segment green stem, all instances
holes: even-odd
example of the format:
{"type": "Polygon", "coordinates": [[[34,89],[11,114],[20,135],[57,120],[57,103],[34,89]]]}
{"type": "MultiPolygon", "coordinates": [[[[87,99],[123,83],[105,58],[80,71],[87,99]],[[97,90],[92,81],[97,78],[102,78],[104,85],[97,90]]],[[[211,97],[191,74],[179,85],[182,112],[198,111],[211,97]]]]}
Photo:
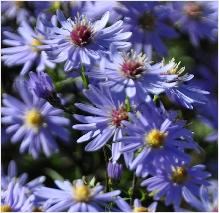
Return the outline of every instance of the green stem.
{"type": "Polygon", "coordinates": [[[82,63],[81,68],[81,76],[84,87],[84,88],[88,89],[88,85],[89,83],[87,78],[85,74],[85,67],[82,63]]]}
{"type": "Polygon", "coordinates": [[[105,182],[106,188],[106,192],[110,191],[109,190],[109,179],[107,171],[108,160],[107,153],[105,147],[103,147],[103,152],[106,166],[105,173],[105,178],[106,178],[105,182]]]}
{"type": "Polygon", "coordinates": [[[74,113],[73,110],[68,109],[66,106],[62,105],[61,101],[58,96],[54,93],[52,96],[47,99],[47,100],[50,104],[56,108],[62,109],[63,111],[69,114],[73,114],[74,113]]]}
{"type": "Polygon", "coordinates": [[[135,188],[136,180],[136,176],[134,172],[133,177],[131,190],[130,201],[130,205],[133,205],[134,196],[135,188]]]}
{"type": "Polygon", "coordinates": [[[67,78],[67,79],[60,81],[56,83],[55,84],[55,88],[56,92],[60,92],[64,89],[62,88],[65,87],[69,85],[71,85],[75,82],[76,78],[67,78]]]}

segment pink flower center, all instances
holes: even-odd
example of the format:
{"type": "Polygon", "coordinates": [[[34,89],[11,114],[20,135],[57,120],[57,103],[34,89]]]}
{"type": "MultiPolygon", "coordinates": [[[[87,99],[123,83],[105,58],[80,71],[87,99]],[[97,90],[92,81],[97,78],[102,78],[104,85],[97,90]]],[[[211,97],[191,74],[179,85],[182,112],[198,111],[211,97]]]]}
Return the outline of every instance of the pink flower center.
{"type": "Polygon", "coordinates": [[[119,126],[120,126],[122,121],[124,120],[128,120],[128,113],[123,106],[117,110],[112,110],[112,115],[111,113],[112,119],[112,124],[118,127],[119,126]]]}
{"type": "Polygon", "coordinates": [[[214,207],[212,211],[213,212],[218,212],[218,207],[214,207]]]}
{"type": "Polygon", "coordinates": [[[84,25],[80,25],[76,26],[70,34],[71,38],[71,39],[75,45],[82,46],[86,45],[91,41],[92,31],[88,26],[84,25]]]}
{"type": "Polygon", "coordinates": [[[184,10],[186,14],[187,15],[192,18],[199,18],[201,16],[202,10],[201,6],[198,4],[194,2],[190,2],[188,3],[184,6],[184,10]]]}
{"type": "Polygon", "coordinates": [[[140,63],[133,60],[128,60],[124,61],[124,62],[121,67],[121,71],[126,75],[124,76],[131,77],[136,77],[136,75],[141,74],[143,70],[142,69],[142,65],[140,63]]]}

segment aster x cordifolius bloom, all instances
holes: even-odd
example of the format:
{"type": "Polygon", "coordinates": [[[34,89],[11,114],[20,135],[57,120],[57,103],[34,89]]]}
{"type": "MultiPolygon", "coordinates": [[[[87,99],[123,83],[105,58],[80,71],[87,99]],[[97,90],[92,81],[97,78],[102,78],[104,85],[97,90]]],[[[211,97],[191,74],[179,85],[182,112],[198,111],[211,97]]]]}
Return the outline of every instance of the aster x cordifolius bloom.
{"type": "Polygon", "coordinates": [[[18,31],[19,35],[6,31],[3,32],[5,39],[3,39],[3,44],[11,46],[12,47],[2,48],[2,59],[7,66],[24,65],[20,73],[22,75],[28,72],[33,64],[36,64],[36,70],[41,71],[45,70],[46,66],[53,68],[55,67],[55,64],[48,60],[46,53],[42,50],[43,48],[43,44],[42,40],[45,39],[45,34],[46,30],[45,26],[41,23],[41,16],[39,16],[36,23],[36,27],[38,28],[38,31],[33,30],[27,21],[23,20],[20,25],[17,31],[18,31]]]}
{"type": "Polygon", "coordinates": [[[110,53],[116,49],[125,49],[130,47],[130,43],[126,41],[131,35],[131,32],[123,32],[123,23],[121,20],[108,27],[106,27],[110,16],[109,11],[105,13],[100,20],[92,23],[85,15],[80,15],[76,16],[73,20],[70,18],[66,19],[63,13],[59,10],[57,10],[57,19],[61,25],[61,29],[48,22],[44,20],[45,25],[53,32],[50,36],[49,34],[49,38],[46,42],[48,43],[48,54],[50,59],[55,62],[65,62],[64,70],[67,71],[78,67],[82,65],[80,64],[90,65],[92,62],[100,59],[102,55],[110,55],[110,53]]]}
{"type": "Polygon", "coordinates": [[[26,189],[19,184],[19,183],[14,180],[13,180],[9,182],[8,187],[1,192],[1,212],[32,212],[34,209],[33,202],[35,198],[35,197],[33,194],[28,196],[26,192],[25,191],[26,189]]]}
{"type": "Polygon", "coordinates": [[[145,180],[141,184],[141,186],[147,186],[147,190],[153,193],[155,200],[159,200],[164,196],[165,201],[165,205],[173,204],[175,207],[179,206],[183,197],[186,201],[185,195],[185,191],[189,191],[188,190],[196,195],[198,195],[201,184],[206,186],[210,185],[206,179],[211,176],[208,172],[204,171],[205,166],[200,164],[191,167],[186,165],[184,162],[175,161],[175,163],[170,161],[164,165],[164,167],[157,170],[157,174],[145,180]]]}
{"type": "Polygon", "coordinates": [[[26,173],[24,173],[18,176],[17,173],[17,166],[15,162],[16,161],[10,161],[9,165],[8,166],[8,170],[7,174],[5,174],[3,169],[1,169],[1,187],[2,189],[6,189],[11,181],[14,179],[17,182],[22,186],[26,188],[26,191],[28,191],[28,193],[32,193],[35,189],[41,187],[43,182],[44,182],[45,178],[44,176],[41,176],[32,180],[28,182],[28,174],[26,173]]]}
{"type": "Polygon", "coordinates": [[[44,187],[36,191],[37,196],[46,199],[45,203],[47,207],[46,211],[59,211],[80,212],[93,212],[104,211],[106,206],[109,202],[113,202],[120,193],[120,190],[112,191],[107,193],[103,193],[103,186],[97,184],[95,187],[91,187],[83,182],[83,180],[79,179],[73,182],[73,184],[68,181],[60,182],[62,181],[55,181],[55,183],[59,189],[55,189],[46,187],[44,187]]]}
{"type": "Polygon", "coordinates": [[[108,86],[114,91],[117,92],[122,92],[125,90],[126,94],[128,97],[137,99],[137,101],[141,100],[145,101],[148,94],[150,93],[155,94],[159,94],[164,92],[164,88],[171,87],[176,84],[174,83],[170,84],[165,82],[173,80],[173,76],[161,75],[161,73],[165,72],[170,69],[169,64],[163,67],[161,62],[153,65],[152,66],[150,61],[148,60],[146,55],[142,53],[138,54],[133,49],[129,52],[125,53],[114,53],[112,60],[103,60],[100,67],[93,67],[92,71],[87,73],[87,75],[93,78],[100,80],[105,80],[105,82],[100,82],[108,86]]]}
{"type": "MultiPolygon", "coordinates": [[[[212,212],[218,212],[218,194],[216,188],[217,190],[218,186],[217,181],[210,181],[210,184],[212,184],[208,187],[206,187],[202,185],[200,188],[199,196],[194,196],[188,189],[184,189],[184,192],[183,192],[186,202],[190,204],[191,206],[192,207],[199,211],[212,212]]],[[[190,211],[185,209],[180,208],[176,208],[176,211],[190,211]]]]}
{"type": "Polygon", "coordinates": [[[190,1],[188,2],[176,2],[170,3],[170,7],[172,8],[171,12],[172,16],[171,15],[172,20],[177,24],[182,31],[188,33],[192,44],[195,46],[199,45],[201,39],[206,38],[212,41],[216,41],[217,35],[217,10],[216,1],[214,7],[212,7],[212,2],[190,1]]]}
{"type": "Polygon", "coordinates": [[[93,115],[87,116],[75,114],[74,117],[83,124],[77,124],[73,126],[74,129],[81,130],[87,132],[76,141],[79,143],[90,141],[88,145],[85,148],[86,151],[94,151],[99,149],[105,145],[112,137],[113,145],[112,143],[113,157],[113,161],[116,161],[120,157],[119,148],[121,147],[121,143],[118,143],[118,139],[122,137],[123,133],[123,129],[122,120],[128,120],[128,112],[125,106],[125,99],[118,96],[113,96],[108,87],[102,87],[98,88],[90,85],[89,90],[85,90],[84,94],[87,98],[92,104],[88,104],[76,103],[75,106],[82,110],[93,115]]]}
{"type": "Polygon", "coordinates": [[[63,127],[69,124],[69,120],[64,117],[62,110],[52,107],[49,103],[44,100],[39,98],[28,90],[28,86],[27,82],[23,79],[19,79],[16,83],[16,88],[19,92],[22,98],[23,102],[7,94],[3,94],[3,103],[2,112],[3,116],[2,121],[4,123],[8,126],[6,130],[8,134],[13,134],[11,139],[12,143],[16,143],[21,141],[20,152],[22,153],[28,151],[34,158],[38,157],[42,149],[46,156],[50,156],[54,152],[58,150],[58,147],[54,139],[54,136],[57,136],[64,141],[68,140],[69,132],[63,127]]]}
{"type": "Polygon", "coordinates": [[[167,49],[163,42],[163,38],[167,38],[172,39],[176,37],[177,35],[176,31],[167,24],[168,19],[169,15],[167,8],[165,8],[165,5],[158,5],[158,2],[140,2],[142,3],[136,2],[126,2],[122,2],[125,8],[118,9],[118,13],[123,15],[125,18],[125,23],[124,27],[125,27],[135,33],[132,35],[131,40],[136,50],[140,51],[144,50],[144,52],[148,53],[148,46],[152,46],[158,54],[163,55],[167,54],[167,49]]]}
{"type": "Polygon", "coordinates": [[[120,197],[118,197],[115,202],[116,202],[117,205],[119,209],[119,211],[126,212],[156,212],[157,202],[155,202],[151,203],[148,207],[144,207],[141,203],[142,202],[138,199],[136,199],[134,200],[134,204],[133,208],[123,199],[120,197]]]}
{"type": "MultiPolygon", "coordinates": [[[[180,63],[182,62],[176,63],[174,58],[166,64],[168,64],[169,69],[162,73],[162,75],[168,76],[172,76],[172,80],[167,80],[166,83],[172,85],[166,88],[165,89],[165,94],[172,100],[176,103],[190,109],[193,109],[193,105],[200,104],[205,104],[207,100],[206,96],[210,93],[197,87],[190,84],[189,81],[193,79],[194,75],[186,73],[184,75],[185,67],[180,67],[180,63]]],[[[163,64],[165,68],[165,61],[163,61],[163,64]]]]}
{"type": "Polygon", "coordinates": [[[198,151],[199,147],[192,139],[192,132],[191,132],[185,128],[185,122],[176,119],[178,113],[174,112],[167,112],[163,107],[157,108],[153,102],[148,102],[146,106],[139,108],[140,111],[135,114],[137,115],[129,114],[131,122],[123,121],[124,126],[126,126],[125,132],[123,137],[119,140],[124,144],[120,151],[125,152],[136,152],[135,158],[133,160],[130,164],[130,169],[136,169],[137,175],[141,175],[142,171],[150,173],[152,168],[156,168],[166,164],[168,161],[172,161],[176,158],[189,162],[189,156],[183,150],[189,149],[193,149],[198,151]]]}

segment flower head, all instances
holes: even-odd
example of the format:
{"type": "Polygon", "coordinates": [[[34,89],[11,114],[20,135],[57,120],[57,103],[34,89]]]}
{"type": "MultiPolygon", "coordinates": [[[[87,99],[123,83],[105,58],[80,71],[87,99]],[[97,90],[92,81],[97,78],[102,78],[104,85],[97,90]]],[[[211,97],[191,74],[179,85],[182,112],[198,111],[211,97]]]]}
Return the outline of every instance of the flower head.
{"type": "Polygon", "coordinates": [[[122,26],[123,22],[119,21],[115,23],[109,27],[106,27],[109,17],[109,12],[107,12],[103,15],[101,19],[93,23],[84,15],[80,15],[76,16],[73,20],[70,18],[66,19],[61,11],[57,9],[57,18],[61,25],[61,28],[57,28],[57,27],[49,23],[44,20],[44,21],[48,28],[50,28],[53,33],[49,35],[48,44],[48,49],[47,53],[52,60],[56,62],[66,61],[64,68],[65,72],[82,64],[90,65],[92,61],[98,60],[104,55],[109,55],[112,50],[118,49],[122,49],[130,47],[130,43],[126,41],[132,34],[129,32],[123,32],[122,26]]]}
{"type": "Polygon", "coordinates": [[[99,149],[102,147],[113,137],[114,144],[118,143],[118,140],[122,135],[123,128],[122,121],[128,120],[128,112],[126,108],[125,109],[124,99],[113,95],[110,91],[108,87],[102,87],[98,88],[90,85],[88,90],[84,90],[84,94],[93,105],[88,104],[76,103],[75,105],[80,109],[93,115],[91,116],[87,116],[75,114],[74,117],[83,124],[77,124],[73,126],[74,129],[87,131],[88,132],[77,140],[78,144],[79,143],[87,141],[90,141],[88,145],[85,148],[86,151],[94,151],[99,149]]]}
{"type": "MultiPolygon", "coordinates": [[[[163,75],[170,76],[173,78],[169,81],[167,81],[167,85],[169,82],[171,86],[170,86],[165,89],[165,93],[170,99],[179,104],[187,108],[192,109],[194,104],[202,104],[206,103],[207,100],[206,95],[210,93],[206,91],[191,85],[189,83],[190,80],[193,79],[194,75],[190,74],[184,73],[185,69],[185,67],[180,67],[180,62],[178,63],[175,62],[175,59],[173,59],[167,64],[169,65],[169,69],[165,72],[163,72],[163,75]]],[[[163,64],[165,64],[165,61],[163,61],[163,64]]]]}
{"type": "Polygon", "coordinates": [[[35,62],[37,65],[36,71],[41,71],[45,70],[46,66],[51,67],[49,68],[54,68],[55,65],[50,61],[48,59],[45,52],[43,50],[43,39],[45,39],[45,34],[46,30],[44,25],[40,22],[43,15],[38,17],[36,25],[38,29],[38,31],[33,30],[26,20],[22,21],[18,30],[19,35],[6,31],[3,32],[6,38],[3,41],[4,44],[11,46],[12,47],[3,48],[2,51],[3,56],[1,57],[7,66],[23,65],[23,67],[20,74],[24,74],[30,71],[31,67],[35,62]]]}
{"type": "Polygon", "coordinates": [[[135,199],[134,202],[134,206],[132,207],[124,200],[120,197],[119,196],[116,200],[116,203],[119,209],[119,211],[128,212],[154,212],[156,211],[157,203],[158,202],[154,202],[152,203],[147,207],[146,207],[142,205],[140,200],[139,199],[135,199]]]}
{"type": "Polygon", "coordinates": [[[175,38],[177,35],[176,31],[167,24],[169,16],[168,9],[163,5],[158,5],[157,2],[122,2],[123,6],[118,10],[119,14],[123,14],[126,18],[125,26],[128,30],[132,30],[134,33],[132,37],[131,36],[131,41],[136,49],[139,50],[143,49],[148,54],[148,46],[152,46],[158,54],[163,55],[167,54],[167,50],[163,42],[163,38],[175,38]]]}
{"type": "Polygon", "coordinates": [[[206,180],[210,175],[208,172],[204,171],[205,167],[204,165],[197,165],[192,167],[188,167],[187,165],[182,162],[175,161],[175,163],[168,162],[170,163],[165,164],[163,168],[158,169],[157,173],[151,177],[143,181],[141,185],[146,186],[148,191],[153,192],[155,200],[159,200],[163,195],[165,198],[165,205],[173,204],[175,206],[179,206],[183,197],[186,200],[185,192],[189,191],[197,195],[199,191],[201,184],[206,186],[210,184],[206,180]]]}
{"type": "Polygon", "coordinates": [[[184,127],[185,125],[184,121],[177,121],[176,118],[177,114],[174,112],[167,112],[163,107],[157,108],[153,102],[150,102],[144,107],[138,109],[142,111],[137,113],[136,115],[130,114],[130,118],[131,122],[124,121],[123,123],[126,127],[125,131],[126,135],[119,140],[123,143],[123,148],[119,151],[126,152],[135,152],[135,157],[131,163],[130,166],[131,169],[136,169],[137,175],[141,175],[142,170],[152,174],[154,169],[151,170],[151,168],[157,168],[161,166],[166,164],[168,158],[171,162],[176,158],[189,162],[189,156],[183,151],[186,149],[191,149],[198,150],[198,145],[193,141],[192,137],[192,133],[184,127]]]}
{"type": "Polygon", "coordinates": [[[159,63],[152,65],[145,54],[141,53],[137,54],[134,50],[130,50],[132,51],[121,53],[115,53],[111,60],[103,60],[101,66],[94,67],[91,72],[87,73],[87,75],[93,78],[104,81],[102,83],[112,88],[112,90],[119,93],[125,91],[127,96],[131,98],[135,98],[137,100],[145,100],[149,93],[155,94],[159,94],[164,92],[165,88],[173,86],[166,82],[171,80],[174,77],[161,74],[169,69],[169,65],[165,66],[162,66],[162,63],[159,63]]]}
{"type": "Polygon", "coordinates": [[[32,212],[34,208],[34,201],[35,197],[32,193],[32,195],[28,195],[25,191],[26,190],[24,186],[23,188],[19,183],[14,180],[13,180],[11,181],[10,181],[7,188],[2,191],[1,198],[1,212],[32,212]]]}
{"type": "Polygon", "coordinates": [[[48,156],[59,149],[54,139],[54,135],[58,136],[61,140],[68,141],[68,133],[64,126],[69,124],[69,119],[64,118],[62,110],[56,109],[47,102],[42,99],[40,99],[34,94],[28,90],[28,83],[24,79],[20,79],[16,85],[19,92],[23,100],[23,102],[9,95],[5,94],[3,96],[3,104],[2,113],[3,115],[2,122],[9,126],[5,129],[8,133],[13,134],[11,141],[14,143],[21,141],[20,152],[22,153],[28,149],[31,155],[36,158],[42,150],[48,156]]]}
{"type": "Polygon", "coordinates": [[[194,196],[192,192],[187,189],[184,190],[183,193],[185,199],[187,203],[188,203],[194,208],[199,211],[214,212],[218,212],[218,196],[217,192],[218,186],[217,181],[210,181],[211,186],[206,187],[203,185],[200,187],[199,196],[194,196]]]}
{"type": "Polygon", "coordinates": [[[42,187],[42,188],[36,191],[36,195],[41,198],[45,199],[45,205],[47,205],[47,211],[64,211],[79,212],[83,211],[84,212],[91,211],[95,212],[99,211],[103,211],[105,206],[110,202],[114,201],[115,197],[120,194],[120,190],[112,191],[107,193],[103,193],[103,187],[100,185],[96,185],[94,188],[86,184],[80,179],[73,181],[73,185],[68,181],[60,182],[62,181],[55,181],[56,185],[61,189],[54,189],[46,187],[42,187]]]}
{"type": "Polygon", "coordinates": [[[215,41],[217,36],[217,14],[217,7],[212,7],[212,3],[209,4],[205,2],[199,2],[196,1],[192,2],[176,2],[170,3],[171,11],[171,17],[173,21],[177,24],[182,31],[188,33],[192,44],[195,46],[198,46],[202,38],[206,38],[210,40],[215,41]]]}

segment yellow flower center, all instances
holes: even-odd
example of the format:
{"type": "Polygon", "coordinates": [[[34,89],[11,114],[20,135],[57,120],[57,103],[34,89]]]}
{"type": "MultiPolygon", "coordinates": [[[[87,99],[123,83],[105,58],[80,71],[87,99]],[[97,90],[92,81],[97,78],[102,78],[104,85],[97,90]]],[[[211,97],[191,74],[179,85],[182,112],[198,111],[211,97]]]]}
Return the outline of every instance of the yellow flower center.
{"type": "Polygon", "coordinates": [[[145,137],[145,141],[147,145],[148,144],[150,146],[154,148],[158,148],[162,146],[164,142],[166,135],[166,134],[156,129],[152,129],[145,137]]]}
{"type": "Polygon", "coordinates": [[[54,1],[54,3],[52,3],[52,8],[56,10],[59,9],[60,9],[61,3],[58,1],[54,1]]]}
{"type": "Polygon", "coordinates": [[[39,49],[37,47],[43,44],[42,43],[39,39],[34,39],[36,38],[32,39],[31,43],[31,47],[33,51],[39,51],[39,49]]]}
{"type": "Polygon", "coordinates": [[[148,212],[148,208],[144,207],[136,207],[132,210],[135,212],[148,212]]]}
{"type": "Polygon", "coordinates": [[[80,185],[82,186],[78,186],[74,188],[73,189],[74,195],[74,199],[79,202],[85,202],[89,201],[90,197],[90,189],[89,187],[85,185],[80,185]]]}
{"type": "Polygon", "coordinates": [[[12,212],[12,208],[8,205],[1,205],[1,212],[12,212]]]}
{"type": "Polygon", "coordinates": [[[35,109],[31,109],[33,110],[28,111],[25,116],[25,121],[28,126],[32,128],[37,128],[41,127],[41,126],[43,122],[43,117],[41,113],[37,110],[35,109]]]}
{"type": "Polygon", "coordinates": [[[185,168],[183,167],[175,167],[177,168],[173,171],[172,176],[172,180],[176,183],[183,183],[187,178],[187,172],[185,168]]]}

